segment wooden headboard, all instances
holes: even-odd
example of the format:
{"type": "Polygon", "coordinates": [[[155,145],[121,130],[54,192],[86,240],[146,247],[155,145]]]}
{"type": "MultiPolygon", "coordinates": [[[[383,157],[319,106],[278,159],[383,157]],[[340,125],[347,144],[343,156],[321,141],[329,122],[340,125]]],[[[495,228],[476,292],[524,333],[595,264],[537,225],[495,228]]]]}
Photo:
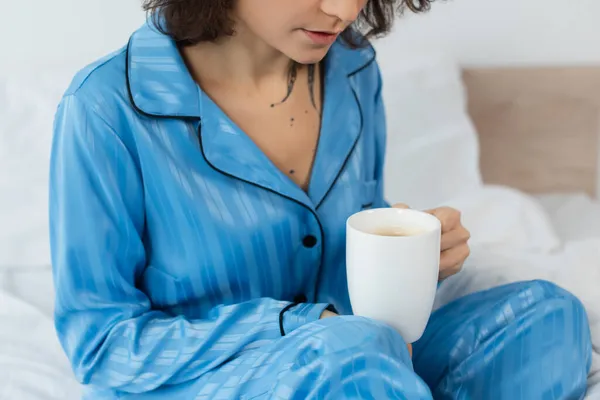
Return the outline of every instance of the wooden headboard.
{"type": "Polygon", "coordinates": [[[469,112],[480,135],[481,151],[481,167],[484,180],[488,183],[507,185],[532,193],[565,192],[585,192],[595,197],[600,190],[597,186],[600,172],[600,67],[568,67],[564,68],[523,68],[465,69],[463,76],[469,98],[469,112]]]}

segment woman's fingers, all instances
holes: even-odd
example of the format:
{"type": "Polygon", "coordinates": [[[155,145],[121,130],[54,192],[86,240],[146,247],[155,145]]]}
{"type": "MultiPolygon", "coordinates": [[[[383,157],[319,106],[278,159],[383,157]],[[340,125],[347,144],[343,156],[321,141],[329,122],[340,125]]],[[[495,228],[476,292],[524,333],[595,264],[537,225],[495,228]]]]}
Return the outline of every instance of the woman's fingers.
{"type": "Polygon", "coordinates": [[[445,251],[457,246],[467,243],[470,238],[470,232],[463,227],[458,228],[443,234],[441,238],[441,251],[445,251]]]}
{"type": "Polygon", "coordinates": [[[321,315],[320,318],[321,319],[333,317],[339,316],[337,314],[332,312],[328,310],[324,310],[321,315]]]}
{"type": "Polygon", "coordinates": [[[461,223],[461,213],[457,210],[450,207],[442,207],[426,211],[426,212],[434,216],[440,220],[442,227],[442,233],[448,232],[462,226],[461,223]]]}
{"type": "MultiPolygon", "coordinates": [[[[440,280],[444,279],[457,273],[461,270],[464,263],[470,254],[470,249],[468,243],[470,237],[470,233],[462,224],[460,211],[450,207],[441,207],[425,211],[434,216],[440,220],[442,227],[440,267],[439,276],[440,280]]],[[[402,209],[409,209],[410,207],[403,203],[397,203],[391,207],[402,209]]]]}
{"type": "Polygon", "coordinates": [[[469,246],[465,242],[465,244],[442,251],[440,261],[440,279],[444,279],[447,277],[455,274],[461,270],[464,263],[470,254],[470,250],[469,246]]]}

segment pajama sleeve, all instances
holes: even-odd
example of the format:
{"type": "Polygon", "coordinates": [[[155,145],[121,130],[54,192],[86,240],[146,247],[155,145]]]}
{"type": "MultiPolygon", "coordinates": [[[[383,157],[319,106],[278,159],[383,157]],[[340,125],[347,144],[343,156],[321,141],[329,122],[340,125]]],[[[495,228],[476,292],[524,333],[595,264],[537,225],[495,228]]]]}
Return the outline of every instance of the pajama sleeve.
{"type": "MultiPolygon", "coordinates": [[[[51,158],[50,187],[50,229],[54,282],[56,291],[55,323],[58,336],[79,382],[127,393],[140,393],[150,391],[164,385],[174,385],[195,379],[230,359],[243,349],[260,345],[261,341],[280,337],[279,315],[291,303],[268,298],[256,299],[239,304],[215,307],[204,320],[191,320],[152,309],[150,300],[136,285],[146,266],[146,251],[143,241],[145,218],[144,192],[141,174],[132,145],[122,138],[107,120],[72,93],[63,99],[56,114],[51,158]]],[[[287,333],[306,323],[317,320],[328,304],[305,304],[293,306],[283,314],[283,329],[287,333]]]]}

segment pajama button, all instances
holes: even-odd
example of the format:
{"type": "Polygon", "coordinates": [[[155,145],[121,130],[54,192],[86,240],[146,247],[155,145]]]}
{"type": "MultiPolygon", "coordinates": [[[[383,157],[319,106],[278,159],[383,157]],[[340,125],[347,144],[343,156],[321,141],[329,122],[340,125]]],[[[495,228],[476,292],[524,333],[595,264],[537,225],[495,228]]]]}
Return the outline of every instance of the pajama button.
{"type": "Polygon", "coordinates": [[[304,237],[303,242],[304,247],[308,248],[312,248],[316,246],[317,242],[317,238],[316,237],[312,235],[307,235],[309,236],[304,237]]]}

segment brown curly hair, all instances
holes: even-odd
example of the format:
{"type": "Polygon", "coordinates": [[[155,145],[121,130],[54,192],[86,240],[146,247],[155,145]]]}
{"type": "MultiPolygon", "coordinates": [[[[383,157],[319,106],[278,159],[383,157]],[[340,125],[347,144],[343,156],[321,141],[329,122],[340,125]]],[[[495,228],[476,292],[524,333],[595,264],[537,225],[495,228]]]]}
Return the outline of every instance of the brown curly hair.
{"type": "MultiPolygon", "coordinates": [[[[213,41],[223,36],[234,35],[233,23],[229,17],[229,12],[232,8],[235,0],[143,0],[143,9],[152,15],[154,23],[158,29],[172,37],[176,42],[182,45],[191,45],[206,41],[213,41]],[[159,19],[165,22],[159,25],[159,19]]],[[[369,0],[352,28],[342,33],[342,37],[347,44],[352,47],[359,47],[366,43],[364,39],[381,36],[389,32],[397,12],[401,13],[406,9],[416,12],[422,12],[428,10],[432,0],[369,0]],[[360,35],[353,34],[360,31],[360,35]]]]}

